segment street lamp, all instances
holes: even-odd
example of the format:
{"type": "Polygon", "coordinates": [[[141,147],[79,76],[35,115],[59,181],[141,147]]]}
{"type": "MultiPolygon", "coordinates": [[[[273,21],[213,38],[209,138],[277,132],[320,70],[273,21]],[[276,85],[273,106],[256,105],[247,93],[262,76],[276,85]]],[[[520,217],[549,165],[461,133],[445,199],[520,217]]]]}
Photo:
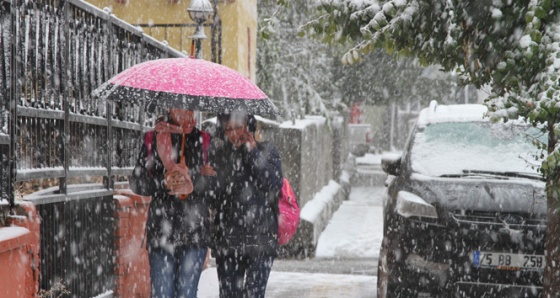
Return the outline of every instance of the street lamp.
{"type": "MultiPolygon", "coordinates": [[[[201,40],[207,38],[204,32],[203,23],[209,18],[213,11],[211,3],[207,0],[191,0],[189,7],[187,9],[189,16],[193,21],[197,23],[197,27],[195,32],[193,36],[189,36],[193,41],[193,45],[196,45],[196,53],[195,57],[200,60],[201,56],[201,40]]],[[[191,51],[192,54],[192,48],[191,51]]]]}

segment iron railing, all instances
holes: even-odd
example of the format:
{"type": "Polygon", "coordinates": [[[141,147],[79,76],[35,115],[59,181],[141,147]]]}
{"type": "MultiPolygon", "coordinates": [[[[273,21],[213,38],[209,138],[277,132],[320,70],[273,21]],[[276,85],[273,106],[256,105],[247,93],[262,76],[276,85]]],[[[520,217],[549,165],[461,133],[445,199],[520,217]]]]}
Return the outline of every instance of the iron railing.
{"type": "Polygon", "coordinates": [[[8,201],[13,209],[19,194],[36,204],[41,220],[41,239],[40,288],[47,291],[60,281],[71,293],[63,297],[93,297],[113,290],[114,259],[113,182],[131,173],[138,150],[138,142],[145,127],[149,127],[158,110],[150,114],[141,107],[127,104],[107,102],[91,95],[92,90],[121,71],[143,61],[169,57],[186,57],[186,53],[181,53],[146,35],[139,29],[83,1],[77,0],[0,0],[0,181],[1,199],[8,201]]]}

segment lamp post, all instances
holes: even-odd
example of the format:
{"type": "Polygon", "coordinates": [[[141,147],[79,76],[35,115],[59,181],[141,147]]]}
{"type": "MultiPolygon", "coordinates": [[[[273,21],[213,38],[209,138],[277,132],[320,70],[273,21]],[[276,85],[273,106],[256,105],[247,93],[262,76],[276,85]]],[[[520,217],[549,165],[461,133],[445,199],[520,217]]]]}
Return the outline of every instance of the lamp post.
{"type": "MultiPolygon", "coordinates": [[[[193,41],[193,45],[196,49],[195,54],[196,59],[200,59],[202,55],[201,46],[201,40],[207,38],[204,32],[203,23],[209,18],[213,11],[211,3],[207,0],[191,0],[189,7],[187,9],[189,16],[193,21],[197,23],[197,27],[195,33],[190,37],[193,41]]],[[[191,47],[191,56],[193,50],[191,47]]]]}

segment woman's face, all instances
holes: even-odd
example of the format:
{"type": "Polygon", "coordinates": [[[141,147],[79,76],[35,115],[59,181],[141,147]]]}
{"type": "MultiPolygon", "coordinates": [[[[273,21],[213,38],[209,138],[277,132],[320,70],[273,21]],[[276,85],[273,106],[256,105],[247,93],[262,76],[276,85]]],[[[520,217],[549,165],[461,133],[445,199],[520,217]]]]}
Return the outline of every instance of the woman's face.
{"type": "Polygon", "coordinates": [[[173,107],[169,112],[171,120],[176,123],[183,128],[184,133],[189,134],[192,132],[196,124],[196,120],[194,116],[194,112],[190,110],[174,109],[173,107]]]}
{"type": "Polygon", "coordinates": [[[239,147],[247,142],[246,134],[248,133],[246,124],[244,121],[236,120],[228,120],[224,128],[224,134],[228,141],[233,144],[234,147],[239,147]]]}

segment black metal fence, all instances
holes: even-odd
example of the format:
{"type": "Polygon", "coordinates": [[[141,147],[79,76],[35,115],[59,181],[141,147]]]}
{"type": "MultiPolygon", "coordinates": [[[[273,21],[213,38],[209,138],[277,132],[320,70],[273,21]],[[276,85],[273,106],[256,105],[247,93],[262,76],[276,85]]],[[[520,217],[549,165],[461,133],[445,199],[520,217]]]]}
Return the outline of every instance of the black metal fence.
{"type": "MultiPolygon", "coordinates": [[[[39,213],[42,219],[41,226],[41,259],[40,268],[41,274],[40,287],[45,290],[54,289],[59,282],[73,297],[94,297],[113,290],[114,254],[112,242],[114,241],[113,219],[114,207],[112,195],[108,196],[87,198],[60,203],[43,204],[39,206],[39,213]]],[[[56,294],[51,297],[58,297],[56,294]]]]}
{"type": "Polygon", "coordinates": [[[8,200],[12,208],[20,196],[35,203],[41,218],[41,247],[40,288],[47,291],[60,282],[70,293],[64,297],[91,297],[112,291],[114,287],[113,240],[114,235],[112,190],[114,181],[131,173],[138,148],[138,141],[145,127],[150,126],[154,115],[146,113],[141,107],[123,104],[114,104],[91,96],[92,90],[119,72],[140,62],[161,58],[187,56],[147,36],[139,29],[81,0],[0,0],[0,179],[1,199],[8,200]]]}

